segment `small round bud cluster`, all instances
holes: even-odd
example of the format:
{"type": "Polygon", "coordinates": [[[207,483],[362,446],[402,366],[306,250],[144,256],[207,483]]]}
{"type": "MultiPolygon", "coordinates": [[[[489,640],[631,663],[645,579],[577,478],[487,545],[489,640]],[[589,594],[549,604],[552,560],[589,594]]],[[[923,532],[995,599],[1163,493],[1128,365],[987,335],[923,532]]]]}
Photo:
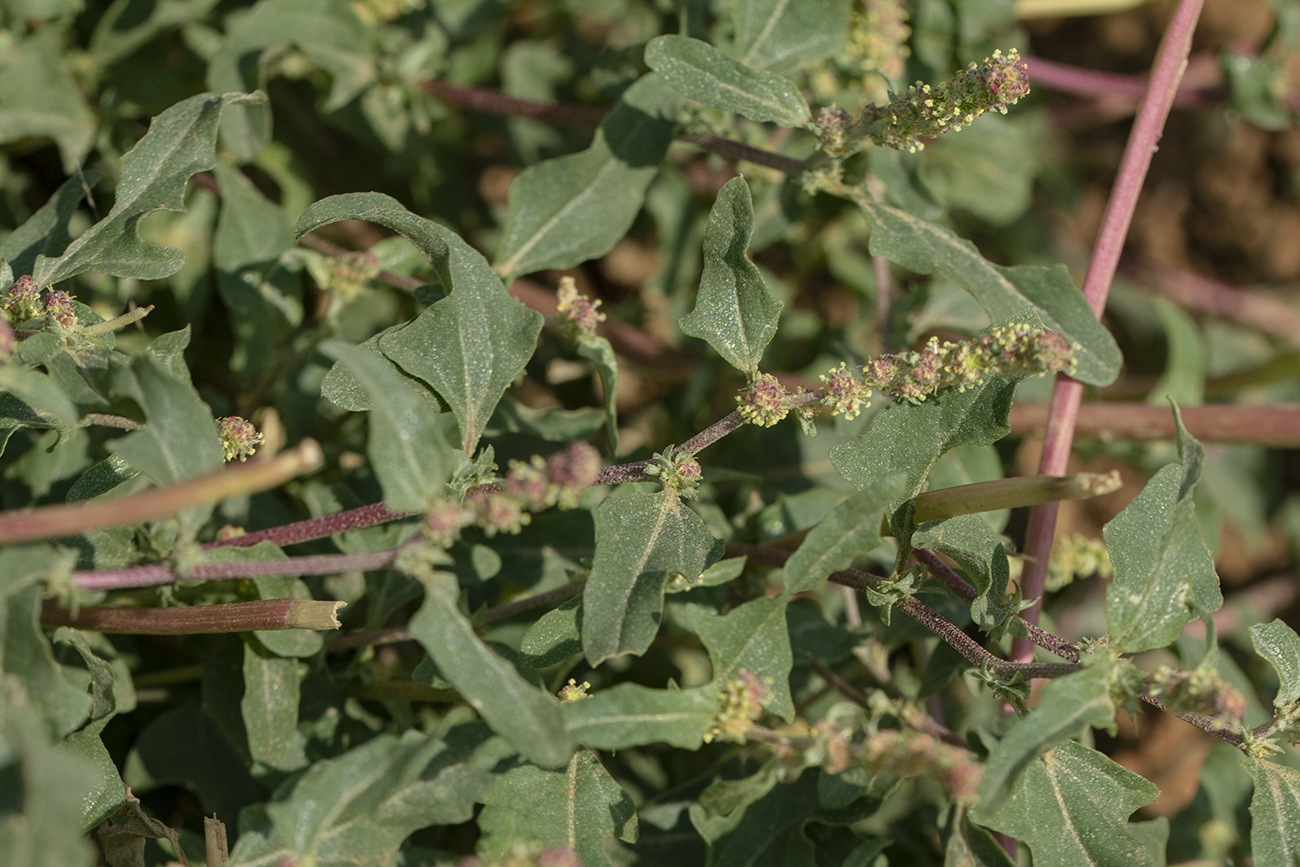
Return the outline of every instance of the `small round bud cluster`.
{"type": "Polygon", "coordinates": [[[957,131],[990,109],[1005,115],[1008,107],[1030,92],[1027,65],[1023,63],[1017,50],[1013,49],[1005,55],[999,50],[981,64],[972,63],[952,80],[933,86],[919,82],[886,106],[869,106],[864,109],[861,120],[862,130],[877,145],[916,152],[924,147],[921,138],[938,136],[950,131],[957,131]]]}
{"type": "Polygon", "coordinates": [[[863,381],[854,376],[845,363],[841,363],[838,367],[831,370],[829,374],[820,376],[821,381],[826,384],[822,404],[831,408],[833,415],[842,415],[847,421],[857,417],[864,406],[870,406],[869,399],[873,392],[863,381]]]}
{"type": "Polygon", "coordinates": [[[836,156],[844,154],[847,149],[850,129],[850,118],[847,111],[837,106],[829,106],[819,109],[813,123],[813,132],[820,138],[822,150],[829,155],[836,156]]]}
{"type": "Polygon", "coordinates": [[[576,442],[545,459],[535,455],[528,461],[512,461],[506,476],[500,483],[497,491],[475,491],[465,498],[465,506],[469,514],[468,520],[447,518],[440,520],[440,526],[447,529],[460,520],[460,526],[477,523],[490,535],[500,532],[515,534],[531,521],[529,513],[556,506],[565,509],[576,508],[583,493],[598,479],[601,463],[599,451],[587,443],[576,442]]]}
{"type": "Polygon", "coordinates": [[[353,251],[337,256],[327,257],[325,261],[326,278],[322,288],[335,293],[346,303],[360,296],[382,269],[382,263],[376,255],[363,251],[353,251]]]}
{"type": "Polygon", "coordinates": [[[560,324],[572,339],[578,342],[587,342],[594,338],[597,324],[606,320],[605,314],[599,312],[600,300],[592,300],[580,294],[572,277],[562,277],[559,283],[557,312],[560,324]]]}
{"type": "Polygon", "coordinates": [[[722,741],[744,743],[750,726],[762,713],[764,704],[768,697],[768,692],[761,678],[747,670],[741,670],[737,677],[725,685],[721,690],[718,713],[703,738],[705,742],[722,741]]]}
{"type": "Polygon", "coordinates": [[[1196,713],[1229,723],[1239,723],[1246,713],[1246,697],[1236,688],[1224,680],[1215,669],[1204,667],[1191,671],[1184,671],[1163,664],[1148,679],[1148,690],[1152,696],[1161,700],[1172,714],[1196,713]]]}
{"type": "Polygon", "coordinates": [[[591,698],[587,691],[591,688],[590,682],[584,681],[579,684],[575,679],[570,678],[565,686],[560,689],[558,696],[562,702],[573,702],[591,698]]]}
{"type": "Polygon", "coordinates": [[[907,23],[908,13],[902,0],[867,0],[864,11],[854,13],[847,50],[858,59],[865,72],[877,71],[891,81],[896,81],[904,75],[906,59],[911,53],[906,41],[912,33],[907,23]]]}
{"type": "Polygon", "coordinates": [[[886,772],[898,777],[926,777],[940,782],[957,800],[969,803],[974,800],[982,780],[983,768],[969,751],[943,742],[930,735],[910,730],[884,730],[868,736],[862,746],[856,750],[855,763],[877,773],[886,772]]]}
{"type": "Polygon", "coordinates": [[[916,404],[946,387],[964,391],[977,385],[990,375],[1015,376],[1073,371],[1075,347],[1060,333],[1021,323],[1012,323],[995,328],[976,340],[957,343],[931,339],[924,349],[882,356],[863,367],[866,387],[875,387],[888,396],[916,404]]]}
{"type": "Polygon", "coordinates": [[[752,376],[748,385],[736,398],[739,412],[746,422],[764,427],[771,427],[783,419],[789,413],[789,408],[786,404],[787,391],[772,374],[758,373],[752,376]]]}
{"type": "Polygon", "coordinates": [[[487,860],[477,855],[466,857],[460,861],[458,867],[583,867],[576,854],[570,848],[559,846],[543,847],[540,843],[530,842],[514,842],[497,857],[487,860]]]}
{"type": "Polygon", "coordinates": [[[678,452],[675,445],[670,445],[661,452],[655,453],[645,467],[646,474],[657,479],[663,483],[666,489],[671,489],[684,499],[692,499],[696,497],[699,483],[702,477],[702,468],[692,454],[684,451],[678,452]]]}
{"type": "Polygon", "coordinates": [[[49,290],[45,295],[43,301],[47,321],[58,331],[73,332],[81,327],[71,297],[65,290],[49,290]]]}
{"type": "Polygon", "coordinates": [[[224,417],[216,420],[218,432],[223,450],[223,459],[228,462],[237,458],[242,462],[255,453],[257,446],[262,443],[263,437],[250,422],[240,417],[224,417]]]}
{"type": "Polygon", "coordinates": [[[40,293],[34,278],[29,275],[22,275],[17,278],[0,301],[0,308],[11,323],[20,323],[40,315],[44,312],[40,297],[40,293]]]}
{"type": "Polygon", "coordinates": [[[1103,540],[1075,534],[1064,538],[1054,547],[1044,588],[1050,592],[1059,591],[1070,584],[1077,578],[1096,575],[1109,580],[1113,574],[1113,568],[1108,551],[1103,540]]]}

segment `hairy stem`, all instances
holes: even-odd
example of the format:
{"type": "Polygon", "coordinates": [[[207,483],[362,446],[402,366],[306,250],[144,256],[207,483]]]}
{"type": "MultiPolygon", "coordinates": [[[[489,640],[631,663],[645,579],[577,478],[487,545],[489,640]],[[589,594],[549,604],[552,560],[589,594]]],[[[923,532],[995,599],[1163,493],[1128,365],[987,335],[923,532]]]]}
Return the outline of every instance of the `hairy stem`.
{"type": "Polygon", "coordinates": [[[89,530],[130,525],[170,515],[191,507],[274,488],[295,477],[318,468],[323,462],[323,454],[314,440],[305,440],[298,447],[269,459],[226,468],[174,484],[147,490],[128,496],[41,507],[23,511],[0,512],[0,544],[72,536],[89,530]]]}
{"type": "MultiPolygon", "coordinates": [[[[1110,195],[1082,290],[1096,317],[1101,318],[1140,191],[1187,62],[1192,37],[1204,0],[1179,0],[1162,41],[1110,195]]],[[[1083,384],[1059,374],[1052,395],[1039,474],[1063,475],[1067,468],[1083,384]]],[[[1025,621],[1036,624],[1040,615],[1045,578],[1050,556],[1059,506],[1054,501],[1032,508],[1026,535],[1027,564],[1024,579],[1024,594],[1038,600],[1024,614],[1025,621]]],[[[1019,638],[1013,643],[1012,658],[1019,661],[1032,658],[1033,650],[1030,641],[1019,638]]]]}

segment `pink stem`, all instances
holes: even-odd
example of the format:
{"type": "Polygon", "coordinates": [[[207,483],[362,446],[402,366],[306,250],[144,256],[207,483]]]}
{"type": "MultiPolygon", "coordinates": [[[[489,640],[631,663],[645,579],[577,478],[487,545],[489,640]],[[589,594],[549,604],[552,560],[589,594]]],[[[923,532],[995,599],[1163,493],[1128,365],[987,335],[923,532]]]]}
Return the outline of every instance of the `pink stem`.
{"type": "MultiPolygon", "coordinates": [[[[1204,0],[1180,0],[1163,38],[1119,168],[1082,290],[1098,319],[1102,315],[1140,191],[1187,62],[1192,37],[1204,0]]],[[[1059,374],[1053,392],[1039,474],[1063,475],[1067,468],[1083,385],[1059,374]]],[[[1025,620],[1036,625],[1041,612],[1043,589],[1057,521],[1058,503],[1052,502],[1032,508],[1026,536],[1027,563],[1024,578],[1024,596],[1038,599],[1022,616],[1025,620]]],[[[1020,661],[1032,658],[1034,646],[1026,639],[1016,638],[1010,659],[1020,661]]]]}

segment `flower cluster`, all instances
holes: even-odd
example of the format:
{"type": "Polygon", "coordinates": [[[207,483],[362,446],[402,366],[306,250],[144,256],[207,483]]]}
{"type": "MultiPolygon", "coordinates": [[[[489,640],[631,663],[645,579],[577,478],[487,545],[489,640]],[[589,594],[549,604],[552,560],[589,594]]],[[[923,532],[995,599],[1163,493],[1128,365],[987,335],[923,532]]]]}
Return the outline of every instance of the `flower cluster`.
{"type": "Polygon", "coordinates": [[[941,741],[931,735],[910,730],[884,730],[868,736],[863,744],[853,751],[853,764],[864,767],[876,773],[888,773],[898,777],[926,777],[938,781],[958,800],[969,802],[974,801],[982,779],[983,767],[969,751],[941,741]]]}
{"type": "Polygon", "coordinates": [[[1030,91],[1026,65],[1021,60],[1017,50],[1013,49],[1005,55],[999,50],[981,64],[972,63],[952,80],[933,87],[920,82],[908,88],[907,93],[896,97],[886,106],[868,106],[862,112],[860,131],[878,145],[914,152],[924,147],[921,138],[938,136],[949,131],[958,131],[989,110],[1005,114],[1009,105],[1013,104],[1030,91]]]}
{"type": "Polygon", "coordinates": [[[863,367],[864,380],[856,388],[844,375],[842,368],[833,371],[828,383],[828,399],[831,383],[837,388],[833,399],[823,401],[838,412],[840,406],[856,410],[851,398],[868,396],[873,387],[890,397],[918,404],[942,389],[953,388],[964,391],[977,385],[990,375],[1017,376],[1073,371],[1075,349],[1061,333],[1021,323],[1012,323],[995,328],[973,341],[941,342],[934,338],[921,350],[881,356],[863,367]]]}
{"type": "Polygon", "coordinates": [[[1148,681],[1148,691],[1152,696],[1161,700],[1169,711],[1175,714],[1196,713],[1230,723],[1239,723],[1244,716],[1246,709],[1246,699],[1240,690],[1225,681],[1215,669],[1204,667],[1191,671],[1185,671],[1164,665],[1151,675],[1148,681]]]}
{"type": "Polygon", "coordinates": [[[586,681],[579,683],[574,678],[570,678],[565,686],[560,689],[558,696],[561,702],[572,702],[587,699],[591,697],[588,692],[591,686],[590,682],[586,681]]]}
{"type": "Polygon", "coordinates": [[[693,499],[696,495],[699,482],[702,477],[702,468],[693,455],[684,451],[678,453],[675,445],[670,445],[661,452],[655,453],[650,461],[646,463],[645,471],[647,475],[657,478],[664,484],[665,488],[672,490],[685,499],[693,499]]]}
{"type": "Polygon", "coordinates": [[[842,363],[836,368],[831,370],[828,374],[820,377],[825,386],[822,404],[829,407],[834,415],[841,415],[847,420],[855,419],[864,406],[869,406],[872,390],[862,381],[855,377],[846,364],[842,363]]]}
{"type": "Polygon", "coordinates": [[[17,278],[0,301],[0,309],[10,322],[21,323],[43,314],[44,306],[41,301],[40,292],[34,279],[29,275],[22,275],[17,278]]]}
{"type": "Polygon", "coordinates": [[[784,418],[790,411],[786,403],[787,392],[773,375],[765,373],[757,373],[752,376],[748,385],[736,398],[739,412],[746,422],[765,427],[771,427],[784,418]]]}
{"type": "Polygon", "coordinates": [[[427,534],[440,544],[449,544],[460,529],[470,525],[482,526],[489,536],[501,532],[515,534],[530,522],[530,513],[556,506],[566,509],[575,508],[585,490],[597,480],[601,465],[600,453],[589,443],[576,442],[546,458],[534,456],[528,461],[512,461],[505,477],[497,485],[472,491],[466,498],[463,506],[448,502],[437,505],[427,514],[427,534]]]}
{"type": "Polygon", "coordinates": [[[710,728],[704,734],[704,742],[723,741],[744,743],[750,726],[762,713],[764,704],[768,697],[768,692],[761,678],[747,670],[741,670],[737,676],[722,688],[719,700],[719,709],[710,728]]]}
{"type": "Polygon", "coordinates": [[[324,264],[325,268],[322,288],[335,293],[346,303],[360,296],[368,285],[382,270],[382,264],[379,258],[372,253],[361,251],[351,251],[338,256],[326,258],[324,264]]]}
{"type": "Polygon", "coordinates": [[[1064,538],[1053,549],[1044,588],[1051,592],[1059,591],[1080,577],[1095,575],[1108,579],[1113,575],[1113,569],[1105,543],[1100,539],[1074,534],[1064,538]]]}
{"type": "Polygon", "coordinates": [[[50,289],[46,293],[43,300],[44,309],[48,322],[56,331],[67,332],[75,332],[80,326],[71,296],[66,291],[50,289]]]}
{"type": "Polygon", "coordinates": [[[911,34],[911,30],[907,23],[908,13],[902,0],[866,0],[865,10],[855,12],[851,21],[851,29],[847,49],[858,61],[865,72],[877,71],[891,81],[896,81],[904,75],[906,59],[911,54],[907,42],[911,34]]]}
{"type": "Polygon", "coordinates": [[[594,338],[597,324],[605,320],[605,314],[599,312],[600,300],[592,300],[578,293],[574,279],[566,276],[560,279],[557,295],[558,303],[557,307],[558,323],[575,342],[584,343],[594,338]]]}
{"type": "Polygon", "coordinates": [[[223,451],[223,459],[228,462],[237,458],[242,462],[255,453],[257,446],[263,442],[263,437],[250,422],[239,416],[218,418],[216,422],[223,451]]]}

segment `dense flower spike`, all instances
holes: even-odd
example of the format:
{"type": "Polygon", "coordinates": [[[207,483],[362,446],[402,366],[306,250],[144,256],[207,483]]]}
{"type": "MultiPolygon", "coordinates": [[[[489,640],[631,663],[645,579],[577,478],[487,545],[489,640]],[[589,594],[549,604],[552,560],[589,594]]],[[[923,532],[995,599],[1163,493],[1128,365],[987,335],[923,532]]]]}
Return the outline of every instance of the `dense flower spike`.
{"type": "Polygon", "coordinates": [[[838,367],[831,370],[829,375],[820,375],[821,381],[826,384],[822,403],[831,408],[833,414],[842,416],[849,421],[855,418],[864,406],[870,406],[869,399],[873,392],[864,382],[856,378],[845,364],[841,363],[838,367]]]}
{"type": "Polygon", "coordinates": [[[23,322],[41,314],[43,310],[39,290],[33,278],[29,275],[23,275],[18,277],[0,301],[0,309],[11,322],[23,322]]]}
{"type": "Polygon", "coordinates": [[[784,418],[790,412],[786,402],[787,392],[773,375],[765,373],[757,373],[750,381],[749,385],[736,399],[741,416],[749,423],[765,427],[771,427],[784,418]]]}
{"type": "Polygon", "coordinates": [[[968,803],[974,800],[982,779],[983,769],[968,750],[941,742],[929,734],[914,731],[884,730],[868,737],[859,750],[856,762],[877,773],[884,772],[900,777],[922,776],[937,780],[949,790],[954,798],[968,803]]]}
{"type": "Polygon", "coordinates": [[[1149,679],[1149,693],[1162,701],[1171,712],[1179,714],[1191,712],[1201,714],[1224,722],[1239,723],[1244,716],[1247,708],[1244,693],[1224,680],[1216,669],[1204,667],[1191,671],[1183,671],[1166,665],[1160,667],[1149,679]]]}
{"type": "Polygon", "coordinates": [[[228,462],[237,458],[242,462],[255,453],[257,446],[262,443],[263,437],[250,422],[240,417],[221,417],[216,421],[223,451],[224,460],[228,462]]]}
{"type": "Polygon", "coordinates": [[[62,290],[49,290],[44,297],[44,310],[50,324],[56,328],[68,332],[76,331],[80,326],[71,297],[68,293],[62,290]]]}
{"type": "Polygon", "coordinates": [[[920,139],[958,130],[989,110],[1005,114],[1008,107],[1030,92],[1027,69],[1016,48],[1004,55],[999,49],[982,64],[972,64],[950,81],[933,86],[919,82],[885,106],[868,106],[863,111],[859,131],[878,145],[915,152],[925,147],[920,139]]]}
{"type": "Polygon", "coordinates": [[[575,341],[582,342],[595,336],[596,326],[607,318],[598,309],[602,303],[599,299],[594,301],[580,294],[572,277],[562,277],[559,283],[557,312],[560,324],[575,341]]]}
{"type": "Polygon", "coordinates": [[[704,742],[723,741],[744,743],[750,726],[761,714],[767,691],[761,679],[748,670],[742,670],[737,677],[723,687],[719,701],[719,710],[712,725],[704,736],[704,742]]]}

